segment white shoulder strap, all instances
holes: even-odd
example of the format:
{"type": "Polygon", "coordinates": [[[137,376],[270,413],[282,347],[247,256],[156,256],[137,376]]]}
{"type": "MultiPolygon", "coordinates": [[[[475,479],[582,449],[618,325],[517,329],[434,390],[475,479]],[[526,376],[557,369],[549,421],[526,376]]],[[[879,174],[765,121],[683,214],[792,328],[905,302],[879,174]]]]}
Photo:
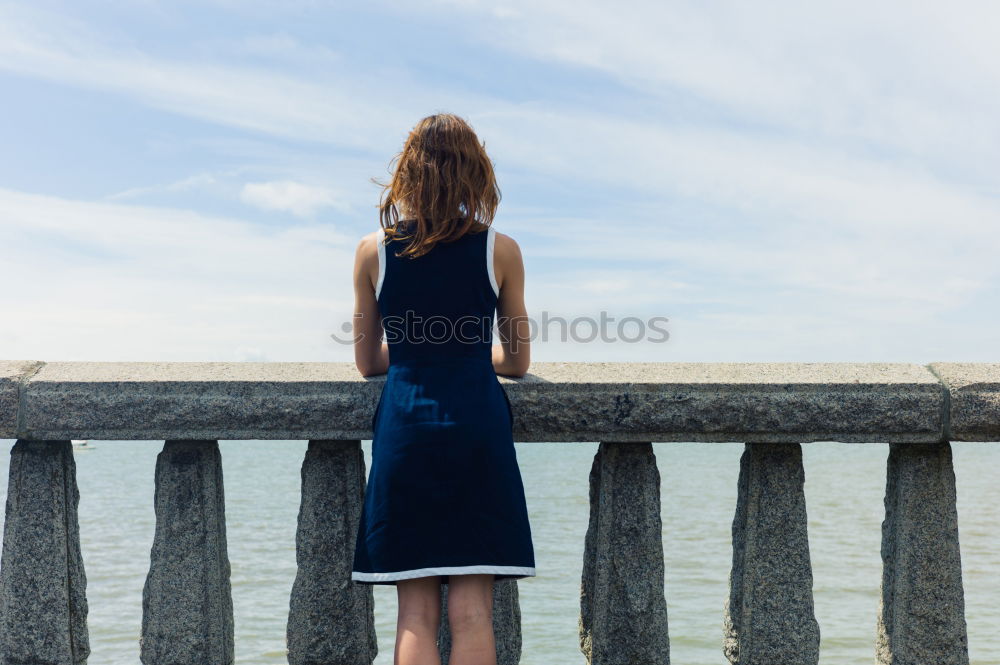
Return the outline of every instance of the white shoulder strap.
{"type": "Polygon", "coordinates": [[[384,280],[386,259],[385,254],[385,230],[380,228],[379,233],[375,235],[378,253],[378,276],[375,288],[375,298],[378,299],[382,286],[384,280]]]}
{"type": "Polygon", "coordinates": [[[487,245],[487,269],[491,285],[495,294],[499,297],[499,288],[496,281],[494,270],[494,264],[493,260],[494,256],[495,234],[495,230],[491,224],[488,228],[487,245]]]}

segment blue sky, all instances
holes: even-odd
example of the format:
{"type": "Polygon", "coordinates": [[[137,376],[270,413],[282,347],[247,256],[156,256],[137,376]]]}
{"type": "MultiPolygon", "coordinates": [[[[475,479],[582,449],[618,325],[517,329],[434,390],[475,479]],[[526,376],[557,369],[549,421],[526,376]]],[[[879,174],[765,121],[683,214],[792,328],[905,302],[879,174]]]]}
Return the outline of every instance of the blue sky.
{"type": "Polygon", "coordinates": [[[0,3],[0,235],[6,278],[1,297],[0,358],[58,360],[352,360],[352,350],[328,337],[352,316],[351,270],[356,240],[377,226],[378,179],[418,118],[441,110],[460,114],[474,125],[496,165],[503,197],[495,228],[516,237],[526,260],[528,308],[533,317],[668,317],[668,343],[535,343],[534,360],[768,361],[996,361],[1000,326],[1000,187],[1000,52],[995,39],[1000,10],[992,3],[833,2],[366,2],[35,2],[0,3]]]}

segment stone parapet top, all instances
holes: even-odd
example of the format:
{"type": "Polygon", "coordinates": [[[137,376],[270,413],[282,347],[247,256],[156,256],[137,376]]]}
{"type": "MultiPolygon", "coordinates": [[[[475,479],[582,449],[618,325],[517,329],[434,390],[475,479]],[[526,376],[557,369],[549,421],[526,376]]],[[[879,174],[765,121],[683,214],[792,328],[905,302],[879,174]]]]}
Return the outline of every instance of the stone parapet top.
{"type": "MultiPolygon", "coordinates": [[[[522,441],[760,441],[931,442],[945,440],[1000,440],[1000,364],[964,363],[701,363],[538,362],[521,378],[499,377],[513,407],[515,439],[522,441]]],[[[352,363],[316,362],[72,362],[0,361],[0,438],[148,440],[187,439],[370,439],[371,419],[386,376],[362,378],[352,363]]]]}

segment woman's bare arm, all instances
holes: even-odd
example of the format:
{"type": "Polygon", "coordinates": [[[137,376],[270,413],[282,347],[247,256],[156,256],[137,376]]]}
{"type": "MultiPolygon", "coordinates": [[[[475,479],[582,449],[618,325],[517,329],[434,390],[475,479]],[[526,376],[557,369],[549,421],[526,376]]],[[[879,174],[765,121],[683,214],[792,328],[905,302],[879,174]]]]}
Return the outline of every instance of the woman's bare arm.
{"type": "Polygon", "coordinates": [[[353,324],[354,350],[356,367],[363,376],[383,374],[387,372],[389,364],[388,345],[382,341],[382,333],[381,320],[375,296],[374,283],[378,274],[378,253],[376,240],[383,232],[379,230],[363,237],[357,247],[353,281],[354,281],[355,301],[353,324]]]}
{"type": "Polygon", "coordinates": [[[494,274],[500,290],[497,305],[497,328],[499,333],[500,343],[493,346],[492,353],[493,364],[497,374],[519,377],[526,373],[530,365],[530,330],[524,298],[525,275],[522,257],[518,244],[510,236],[497,232],[494,247],[494,274]]]}

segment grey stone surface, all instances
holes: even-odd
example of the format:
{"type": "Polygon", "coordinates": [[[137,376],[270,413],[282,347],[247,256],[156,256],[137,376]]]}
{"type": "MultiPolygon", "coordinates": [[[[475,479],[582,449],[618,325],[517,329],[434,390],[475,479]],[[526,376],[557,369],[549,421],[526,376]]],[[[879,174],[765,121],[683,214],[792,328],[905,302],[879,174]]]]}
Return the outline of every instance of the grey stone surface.
{"type": "Polygon", "coordinates": [[[957,517],[955,479],[950,442],[935,444],[891,445],[887,463],[887,476],[881,550],[883,571],[876,637],[876,662],[882,665],[968,665],[969,661],[957,517]]]}
{"type": "Polygon", "coordinates": [[[77,510],[79,499],[72,448],[69,441],[31,441],[17,440],[11,451],[2,556],[0,560],[0,665],[75,665],[86,663],[90,651],[87,621],[86,579],[80,547],[77,510]]]}
{"type": "Polygon", "coordinates": [[[0,439],[16,438],[18,429],[18,410],[20,398],[20,387],[22,382],[41,367],[42,363],[38,361],[6,361],[0,360],[0,439]]]}
{"type": "Polygon", "coordinates": [[[289,665],[371,665],[378,652],[374,620],[374,599],[372,586],[355,584],[351,578],[354,551],[366,482],[365,462],[360,440],[311,440],[301,467],[301,497],[296,537],[297,573],[292,587],[286,635],[289,665]]]}
{"type": "MultiPolygon", "coordinates": [[[[497,661],[497,665],[516,665],[520,662],[522,645],[521,626],[521,616],[517,580],[506,579],[495,582],[493,588],[493,624],[497,661]]],[[[438,636],[438,643],[441,661],[444,665],[449,662],[451,647],[451,633],[448,618],[448,584],[441,584],[441,625],[438,636]]]]}
{"type": "Polygon", "coordinates": [[[1000,363],[933,363],[928,366],[942,381],[947,387],[950,395],[949,413],[950,421],[948,439],[954,441],[1000,441],[1000,363]]]}
{"type": "Polygon", "coordinates": [[[66,431],[69,438],[144,440],[185,439],[356,439],[371,437],[371,418],[385,377],[364,380],[351,363],[106,363],[62,362],[46,364],[27,385],[25,431],[66,431]]]}
{"type": "Polygon", "coordinates": [[[234,659],[233,613],[226,535],[222,464],[217,440],[185,441],[167,440],[157,458],[155,468],[154,505],[156,524],[150,558],[150,567],[143,590],[140,659],[144,665],[233,665],[234,659]]]}
{"type": "Polygon", "coordinates": [[[507,387],[515,414],[515,436],[518,440],[589,441],[595,440],[678,441],[842,441],[939,440],[942,433],[940,408],[943,390],[929,370],[918,365],[877,363],[541,363],[532,366],[532,374],[507,387]]]}
{"type": "MultiPolygon", "coordinates": [[[[928,368],[914,364],[865,363],[535,363],[527,376],[519,379],[500,378],[513,408],[515,439],[522,441],[783,441],[926,442],[942,440],[945,390],[928,368]]],[[[19,433],[32,438],[158,439],[370,439],[371,420],[385,377],[362,378],[351,363],[47,363],[28,383],[19,433]]]]}
{"type": "Polygon", "coordinates": [[[600,442],[592,465],[589,490],[590,516],[584,546],[579,629],[581,650],[590,665],[669,665],[669,643],[660,510],[660,478],[651,442],[600,442]]]}
{"type": "Polygon", "coordinates": [[[732,527],[733,561],[730,576],[730,594],[724,603],[723,654],[733,665],[817,665],[819,657],[820,632],[814,611],[801,445],[793,443],[767,443],[751,442],[746,445],[740,461],[737,504],[732,527]]]}

